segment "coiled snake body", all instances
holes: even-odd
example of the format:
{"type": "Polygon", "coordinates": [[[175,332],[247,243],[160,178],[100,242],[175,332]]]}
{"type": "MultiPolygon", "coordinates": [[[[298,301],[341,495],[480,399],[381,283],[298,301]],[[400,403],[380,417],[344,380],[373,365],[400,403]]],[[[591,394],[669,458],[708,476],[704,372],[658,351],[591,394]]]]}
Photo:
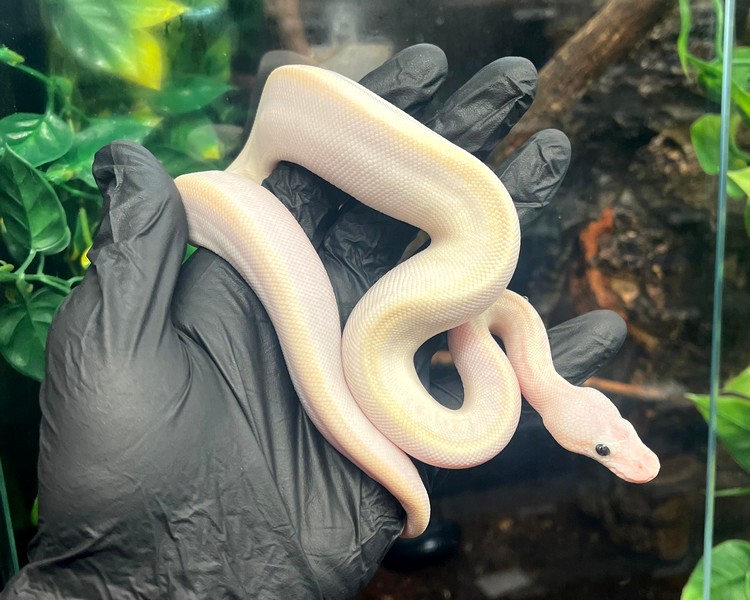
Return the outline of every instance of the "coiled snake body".
{"type": "Polygon", "coordinates": [[[403,536],[418,536],[429,523],[430,507],[425,488],[408,454],[426,463],[448,468],[471,467],[492,458],[508,443],[519,421],[521,392],[542,416],[546,427],[563,447],[599,460],[626,481],[647,482],[657,474],[660,463],[610,401],[596,390],[571,386],[553,370],[545,327],[528,301],[505,289],[515,269],[521,235],[515,208],[504,186],[484,164],[366,89],[335,73],[308,66],[285,66],[274,71],[266,83],[251,135],[243,150],[227,170],[187,174],[176,179],[187,213],[191,242],[210,249],[229,261],[257,293],[274,324],[295,389],[307,414],[328,442],[399,499],[407,514],[403,536]],[[361,299],[348,319],[342,336],[336,298],[323,265],[305,233],[281,202],[260,184],[281,160],[299,163],[368,206],[428,232],[431,245],[388,272],[361,299]],[[449,330],[449,347],[464,384],[464,403],[459,410],[444,409],[421,384],[414,369],[414,353],[428,338],[449,330]],[[491,334],[501,336],[509,355],[505,356],[491,334]]]}

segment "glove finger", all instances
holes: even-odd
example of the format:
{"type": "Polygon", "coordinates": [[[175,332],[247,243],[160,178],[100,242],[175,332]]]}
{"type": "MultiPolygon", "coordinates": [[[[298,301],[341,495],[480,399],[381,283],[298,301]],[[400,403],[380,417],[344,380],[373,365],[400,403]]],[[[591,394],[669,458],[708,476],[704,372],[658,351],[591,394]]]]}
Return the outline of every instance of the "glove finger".
{"type": "MultiPolygon", "coordinates": [[[[362,79],[361,84],[409,114],[420,115],[446,77],[447,63],[444,53],[438,47],[427,44],[420,44],[403,50],[362,79]]],[[[335,220],[340,206],[349,198],[331,185],[304,168],[290,163],[281,163],[262,184],[284,202],[303,228],[315,247],[319,247],[326,231],[335,220]]]]}
{"type": "Polygon", "coordinates": [[[567,172],[571,157],[570,143],[566,135],[558,130],[548,129],[534,134],[521,148],[498,167],[495,172],[508,191],[516,207],[522,231],[538,217],[542,209],[547,206],[555,195],[567,172]]]}
{"type": "Polygon", "coordinates": [[[360,84],[415,118],[419,118],[445,80],[448,68],[446,56],[439,47],[429,44],[417,44],[401,51],[360,80],[360,84]]]}
{"type": "Polygon", "coordinates": [[[520,119],[532,103],[536,91],[537,73],[533,64],[526,59],[518,57],[505,57],[488,64],[452,95],[426,124],[439,134],[483,161],[495,146],[520,119]]]}
{"type": "Polygon", "coordinates": [[[556,369],[564,378],[575,385],[580,385],[605,365],[620,349],[627,335],[627,327],[624,320],[615,312],[607,310],[595,310],[562,323],[548,330],[553,361],[556,369]]]}
{"type": "MultiPolygon", "coordinates": [[[[364,292],[397,263],[417,231],[414,227],[378,212],[359,203],[352,203],[340,212],[337,222],[322,242],[321,257],[331,275],[341,308],[342,317],[346,317],[364,292]]],[[[568,169],[571,154],[569,141],[563,133],[550,129],[537,133],[512,156],[499,167],[496,173],[506,186],[518,210],[522,231],[535,220],[539,213],[554,197],[568,169]]]]}
{"type": "Polygon", "coordinates": [[[130,357],[150,340],[155,344],[164,339],[164,333],[170,322],[169,315],[172,292],[183,259],[187,237],[187,222],[180,196],[172,179],[153,155],[140,145],[130,142],[115,142],[101,149],[95,157],[93,172],[103,198],[103,217],[98,233],[88,254],[91,264],[82,283],[61,308],[57,320],[67,323],[79,338],[84,331],[95,331],[98,339],[108,346],[100,351],[130,357]]]}

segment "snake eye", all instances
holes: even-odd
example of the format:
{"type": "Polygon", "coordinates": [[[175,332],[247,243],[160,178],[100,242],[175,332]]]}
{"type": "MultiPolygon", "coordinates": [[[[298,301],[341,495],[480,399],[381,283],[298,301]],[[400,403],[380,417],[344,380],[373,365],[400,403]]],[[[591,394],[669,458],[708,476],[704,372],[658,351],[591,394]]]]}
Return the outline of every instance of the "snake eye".
{"type": "Polygon", "coordinates": [[[595,448],[596,452],[601,456],[607,456],[610,454],[610,450],[607,445],[601,444],[597,444],[595,448]]]}

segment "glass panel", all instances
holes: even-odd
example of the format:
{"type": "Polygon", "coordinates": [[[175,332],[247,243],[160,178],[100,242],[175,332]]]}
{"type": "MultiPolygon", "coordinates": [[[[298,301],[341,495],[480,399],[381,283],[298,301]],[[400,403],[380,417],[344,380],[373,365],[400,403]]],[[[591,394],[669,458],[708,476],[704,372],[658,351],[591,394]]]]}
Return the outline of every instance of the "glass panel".
{"type": "MultiPolygon", "coordinates": [[[[748,542],[750,506],[750,463],[747,452],[750,435],[750,405],[748,391],[748,338],[738,330],[737,324],[742,322],[746,309],[748,291],[746,282],[737,278],[736,263],[746,262],[750,229],[747,191],[743,176],[748,166],[744,136],[748,113],[744,101],[748,87],[745,62],[747,52],[745,6],[738,7],[736,29],[732,19],[735,2],[724,3],[725,27],[722,58],[723,87],[722,92],[722,149],[724,153],[720,175],[725,183],[720,187],[726,207],[720,206],[717,230],[717,289],[722,288],[720,311],[715,306],[711,402],[708,418],[716,436],[709,439],[709,463],[707,488],[715,494],[707,500],[707,524],[714,524],[714,532],[706,528],[703,568],[703,597],[747,594],[747,575],[750,570],[750,546],[748,542]],[[730,93],[729,75],[734,85],[730,93]],[[711,572],[710,585],[705,579],[711,572]]],[[[692,576],[689,587],[702,578],[697,573],[692,576]]]]}
{"type": "MultiPolygon", "coordinates": [[[[91,171],[93,152],[114,139],[131,139],[148,147],[172,175],[226,168],[240,150],[252,126],[264,84],[273,68],[289,62],[319,65],[357,80],[411,44],[428,43],[442,47],[450,64],[443,83],[417,107],[431,126],[446,131],[516,89],[516,100],[498,108],[519,119],[527,75],[496,79],[468,110],[439,111],[445,100],[484,66],[503,56],[524,56],[540,71],[535,106],[501,144],[479,147],[494,114],[455,141],[475,152],[515,190],[524,236],[511,288],[529,299],[553,333],[553,355],[567,379],[605,392],[662,462],[657,479],[641,485],[625,482],[590,459],[560,448],[532,406],[524,403],[517,432],[502,453],[477,468],[440,473],[433,483],[431,529],[415,541],[397,540],[372,580],[357,595],[358,600],[391,598],[664,599],[678,598],[703,554],[706,492],[706,414],[710,389],[717,218],[717,176],[720,171],[722,2],[678,0],[416,0],[411,2],[202,0],[124,2],[121,8],[98,12],[112,0],[78,1],[90,10],[74,12],[72,0],[44,1],[2,11],[5,46],[0,51],[0,136],[7,146],[0,167],[22,186],[1,198],[0,286],[4,289],[0,309],[0,456],[19,558],[23,566],[35,527],[36,468],[39,440],[39,383],[44,373],[44,338],[51,315],[89,268],[87,253],[101,221],[102,205],[91,171]],[[535,132],[552,127],[570,139],[570,165],[566,139],[554,132],[526,147],[538,169],[508,169],[509,159],[535,132]],[[566,177],[549,205],[541,210],[558,178],[567,169],[566,177]]],[[[725,391],[719,401],[714,544],[749,538],[748,426],[750,345],[747,330],[750,163],[746,125],[750,108],[747,4],[738,8],[730,137],[722,353],[716,380],[725,391]]],[[[450,354],[441,346],[432,357],[430,379],[443,399],[460,392],[450,354]]],[[[745,541],[723,546],[739,556],[716,555],[713,567],[731,563],[747,569],[745,541]]],[[[9,532],[0,527],[0,563],[4,580],[13,566],[9,532]]]]}

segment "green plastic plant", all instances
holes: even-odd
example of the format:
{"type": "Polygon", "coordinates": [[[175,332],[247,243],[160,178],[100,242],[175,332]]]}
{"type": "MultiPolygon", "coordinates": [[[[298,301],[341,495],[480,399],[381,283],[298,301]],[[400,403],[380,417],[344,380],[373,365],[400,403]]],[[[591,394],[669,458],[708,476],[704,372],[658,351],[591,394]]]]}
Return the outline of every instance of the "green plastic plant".
{"type": "MultiPolygon", "coordinates": [[[[734,459],[744,470],[750,473],[750,366],[727,382],[717,398],[716,434],[734,459]]],[[[712,600],[747,600],[750,596],[750,542],[738,539],[723,542],[712,549],[712,565],[711,596],[712,600]]],[[[682,593],[681,600],[701,600],[703,581],[703,561],[701,560],[692,573],[682,593]]],[[[688,398],[693,401],[704,418],[708,421],[710,396],[701,394],[687,394],[688,398]]],[[[750,487],[742,487],[716,491],[716,497],[724,497],[746,495],[750,494],[750,487]]]]}
{"type": "MultiPolygon", "coordinates": [[[[736,462],[750,475],[750,366],[737,376],[729,380],[722,389],[717,399],[717,410],[716,431],[717,435],[736,462]]],[[[712,565],[711,598],[715,600],[747,600],[750,596],[750,541],[734,539],[723,542],[712,549],[712,565]]],[[[703,561],[701,560],[692,573],[682,593],[681,600],[701,600],[703,581],[703,561]]],[[[704,418],[708,421],[710,396],[701,394],[687,394],[688,398],[693,401],[704,418]]],[[[718,490],[715,495],[719,497],[750,495],[750,487],[741,487],[718,490]]]]}
{"type": "MultiPolygon", "coordinates": [[[[738,132],[750,123],[750,46],[734,47],[732,58],[732,117],[730,125],[730,161],[726,193],[732,198],[745,201],[745,228],[750,235],[750,165],[750,154],[743,149],[738,142],[738,132]]],[[[718,102],[721,95],[722,59],[720,37],[723,19],[722,4],[720,0],[713,0],[717,24],[714,56],[710,59],[699,58],[689,51],[689,42],[692,20],[690,0],[679,0],[681,27],[677,47],[679,57],[684,71],[688,77],[695,80],[710,100],[718,102]]],[[[697,119],[690,128],[691,140],[701,167],[707,174],[716,175],[719,170],[720,132],[721,116],[716,113],[708,113],[697,119]]]]}
{"type": "Polygon", "coordinates": [[[0,352],[7,362],[23,374],[40,381],[44,373],[44,348],[49,324],[64,298],[79,281],[88,265],[87,253],[100,218],[101,203],[91,171],[94,153],[112,140],[127,139],[145,144],[163,163],[172,176],[191,171],[225,167],[234,140],[220,135],[215,123],[242,123],[243,117],[227,102],[231,41],[228,23],[220,17],[225,10],[225,0],[44,0],[49,29],[50,62],[49,74],[27,66],[24,57],[8,47],[0,46],[0,62],[42,83],[46,96],[44,113],[17,112],[0,120],[0,352]]]}
{"type": "MultiPolygon", "coordinates": [[[[750,155],[738,143],[738,133],[750,123],[750,47],[739,46],[732,50],[732,112],[730,124],[729,157],[730,161],[726,191],[730,197],[745,201],[745,230],[750,235],[750,155]]],[[[734,459],[744,470],[750,473],[750,366],[725,384],[717,399],[716,434],[734,459]]],[[[734,539],[723,542],[712,549],[711,600],[750,600],[750,541],[734,539]]],[[[722,1],[713,0],[716,22],[715,55],[710,59],[702,59],[690,53],[688,44],[691,27],[691,11],[690,0],[679,0],[681,20],[681,28],[678,40],[678,54],[686,75],[695,79],[710,100],[717,102],[721,98],[722,60],[720,35],[723,29],[722,1]]],[[[715,175],[719,173],[721,115],[714,112],[700,117],[690,127],[691,140],[701,167],[708,174],[715,175]]],[[[701,600],[703,584],[703,559],[693,571],[682,593],[681,600],[701,600]]],[[[708,421],[710,399],[708,395],[688,394],[704,418],[708,421]]],[[[750,486],[716,491],[716,497],[750,495],[750,486]]]]}
{"type": "MultiPolygon", "coordinates": [[[[750,542],[743,540],[730,540],[715,546],[712,550],[711,592],[710,600],[747,600],[750,596],[750,542]]],[[[704,600],[702,593],[703,579],[703,560],[701,559],[692,573],[681,595],[681,600],[704,600]]]]}

